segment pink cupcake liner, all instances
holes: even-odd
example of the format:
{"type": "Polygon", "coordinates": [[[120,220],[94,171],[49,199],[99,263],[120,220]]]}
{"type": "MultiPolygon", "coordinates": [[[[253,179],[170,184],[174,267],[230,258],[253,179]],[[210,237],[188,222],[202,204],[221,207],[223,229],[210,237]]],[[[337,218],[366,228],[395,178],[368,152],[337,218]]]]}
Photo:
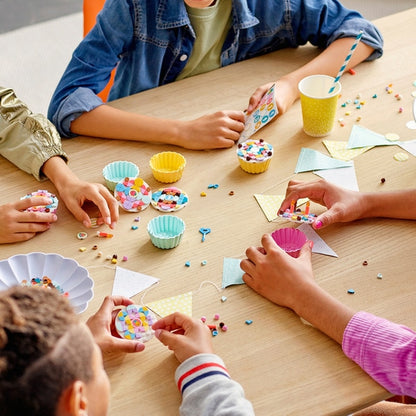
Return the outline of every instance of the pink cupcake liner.
{"type": "Polygon", "coordinates": [[[274,231],[271,235],[276,243],[280,247],[288,254],[295,258],[299,257],[300,250],[307,240],[306,235],[301,231],[296,228],[282,228],[274,231]]]}

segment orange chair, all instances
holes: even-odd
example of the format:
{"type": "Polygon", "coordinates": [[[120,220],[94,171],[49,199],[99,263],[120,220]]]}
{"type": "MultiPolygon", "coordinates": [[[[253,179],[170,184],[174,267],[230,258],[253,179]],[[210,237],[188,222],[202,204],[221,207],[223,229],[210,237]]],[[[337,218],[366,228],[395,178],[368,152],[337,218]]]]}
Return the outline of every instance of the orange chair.
{"type": "MultiPolygon", "coordinates": [[[[85,37],[95,24],[97,15],[104,6],[105,0],[83,0],[83,36],[85,37]]],[[[111,73],[110,80],[106,86],[98,95],[104,102],[108,100],[107,99],[110,89],[113,84],[115,73],[115,68],[111,73]]]]}

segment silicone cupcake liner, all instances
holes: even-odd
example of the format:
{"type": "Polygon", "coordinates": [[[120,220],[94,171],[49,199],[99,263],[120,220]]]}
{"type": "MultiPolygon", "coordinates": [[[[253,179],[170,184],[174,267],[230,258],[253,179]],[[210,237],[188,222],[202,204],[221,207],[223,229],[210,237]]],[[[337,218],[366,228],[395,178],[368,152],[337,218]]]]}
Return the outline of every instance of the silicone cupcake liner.
{"type": "Polygon", "coordinates": [[[114,162],[107,164],[104,168],[102,172],[107,187],[112,191],[114,190],[118,182],[119,182],[126,177],[134,178],[138,176],[140,172],[139,167],[135,164],[131,162],[127,161],[114,161],[114,162]]]}
{"type": "Polygon", "coordinates": [[[164,183],[172,183],[178,181],[182,176],[186,163],[186,159],[180,153],[167,151],[167,152],[158,153],[152,156],[149,162],[154,178],[158,181],[164,183]]]}
{"type": "Polygon", "coordinates": [[[172,215],[164,215],[153,218],[148,224],[147,229],[151,240],[154,246],[163,249],[170,249],[176,247],[180,242],[183,234],[185,230],[185,225],[184,221],[180,218],[172,215]]]}
{"type": "Polygon", "coordinates": [[[274,231],[271,235],[274,240],[285,252],[293,257],[298,258],[300,250],[307,240],[306,235],[301,231],[295,228],[282,228],[274,231]]]}
{"type": "Polygon", "coordinates": [[[266,161],[254,163],[252,161],[251,163],[246,161],[242,159],[240,159],[239,158],[240,166],[244,171],[248,173],[255,174],[262,173],[266,171],[270,165],[271,159],[266,160],[266,161]]]}
{"type": "Polygon", "coordinates": [[[120,206],[125,210],[129,212],[135,212],[142,211],[148,207],[151,202],[152,197],[152,193],[148,184],[142,178],[131,178],[127,177],[117,183],[117,184],[114,190],[114,195],[120,206]]]}

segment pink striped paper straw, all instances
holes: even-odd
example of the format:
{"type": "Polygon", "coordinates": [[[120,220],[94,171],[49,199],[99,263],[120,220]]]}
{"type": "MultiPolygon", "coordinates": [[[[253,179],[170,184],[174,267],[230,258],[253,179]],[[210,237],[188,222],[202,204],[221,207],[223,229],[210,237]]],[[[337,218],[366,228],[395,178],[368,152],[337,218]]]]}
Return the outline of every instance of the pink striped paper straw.
{"type": "Polygon", "coordinates": [[[360,31],[358,35],[356,37],[355,41],[351,47],[351,48],[342,65],[334,81],[333,85],[330,89],[328,93],[329,94],[330,94],[334,91],[336,83],[338,82],[350,60],[363,34],[363,31],[360,31]]]}

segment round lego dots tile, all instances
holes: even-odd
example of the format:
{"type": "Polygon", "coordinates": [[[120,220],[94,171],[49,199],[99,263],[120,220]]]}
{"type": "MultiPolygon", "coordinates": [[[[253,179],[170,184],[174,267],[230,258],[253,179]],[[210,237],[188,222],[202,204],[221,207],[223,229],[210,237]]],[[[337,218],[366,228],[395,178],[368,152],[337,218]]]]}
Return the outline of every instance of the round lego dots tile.
{"type": "Polygon", "coordinates": [[[149,340],[153,337],[154,333],[153,329],[151,327],[153,323],[157,321],[156,315],[148,308],[144,306],[134,305],[129,305],[119,311],[115,319],[115,326],[120,337],[131,340],[138,340],[142,342],[145,342],[149,340]]]}
{"type": "Polygon", "coordinates": [[[32,197],[46,197],[51,199],[52,203],[47,205],[38,205],[32,206],[26,209],[26,211],[31,212],[39,212],[56,213],[58,206],[58,200],[56,196],[46,190],[39,190],[34,192],[33,192],[21,197],[21,200],[24,199],[32,197]]]}
{"type": "Polygon", "coordinates": [[[152,194],[152,199],[151,203],[154,208],[160,211],[165,212],[170,212],[177,211],[181,209],[186,206],[189,200],[188,196],[185,192],[178,188],[174,187],[168,187],[166,188],[162,188],[152,194]]]}
{"type": "Polygon", "coordinates": [[[123,209],[130,212],[136,212],[141,211],[148,207],[152,198],[152,193],[148,184],[143,179],[127,177],[120,181],[119,181],[115,187],[114,194],[115,197],[123,209]]]}
{"type": "Polygon", "coordinates": [[[416,128],[416,121],[412,120],[406,123],[406,127],[412,130],[415,130],[416,128]]]}
{"type": "Polygon", "coordinates": [[[397,153],[393,156],[395,160],[400,161],[407,161],[409,157],[408,154],[402,152],[398,152],[400,153],[397,153]]]}
{"type": "Polygon", "coordinates": [[[400,140],[400,136],[398,134],[394,133],[387,133],[386,135],[385,133],[385,138],[390,141],[396,141],[400,140]]]}

